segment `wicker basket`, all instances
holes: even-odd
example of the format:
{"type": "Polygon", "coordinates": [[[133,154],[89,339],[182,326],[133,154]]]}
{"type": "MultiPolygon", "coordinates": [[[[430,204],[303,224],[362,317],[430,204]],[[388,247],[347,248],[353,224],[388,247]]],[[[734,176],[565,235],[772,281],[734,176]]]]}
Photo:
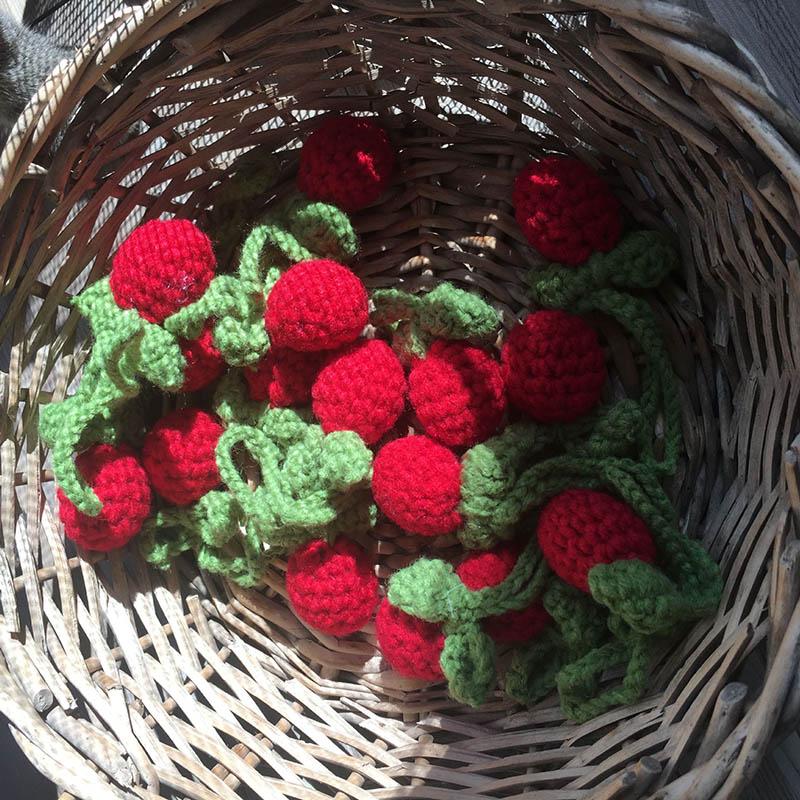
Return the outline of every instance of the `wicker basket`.
{"type": "MultiPolygon", "coordinates": [[[[124,9],[89,40],[73,62],[57,69],[20,120],[0,160],[0,347],[2,414],[0,442],[0,706],[27,757],[70,798],[324,798],[442,800],[457,791],[464,798],[525,796],[539,800],[737,797],[757,769],[771,740],[795,724],[799,714],[800,548],[792,527],[800,506],[796,474],[800,363],[794,343],[800,321],[799,245],[800,125],[770,96],[754,66],[727,36],[695,13],[661,0],[355,0],[264,3],[260,0],[154,0],[124,9]],[[110,254],[134,224],[169,212],[203,221],[235,155],[255,145],[282,152],[281,190],[291,185],[298,147],[318,111],[375,111],[403,150],[403,172],[381,204],[355,216],[365,247],[357,269],[369,285],[427,286],[441,277],[479,286],[512,321],[524,306],[523,272],[538,261],[514,225],[509,201],[512,178],[524,160],[545,150],[572,151],[619,177],[614,188],[636,222],[677,232],[686,273],[653,299],[681,385],[686,453],[672,491],[689,535],[701,538],[723,569],[727,587],[717,617],[699,624],[655,665],[647,699],[579,726],[566,723],[554,697],[527,711],[498,698],[478,711],[457,706],[440,687],[422,687],[390,673],[375,651],[373,630],[344,641],[313,634],[286,607],[280,564],[266,576],[263,591],[246,591],[203,573],[189,560],[167,575],[147,568],[135,550],[101,559],[66,546],[55,514],[48,454],[36,438],[37,407],[66,396],[86,356],[89,342],[67,300],[106,269],[110,254]]],[[[605,324],[618,382],[634,395],[638,365],[623,336],[605,324]]],[[[408,562],[414,542],[380,531],[374,542],[384,573],[408,562]]]]}

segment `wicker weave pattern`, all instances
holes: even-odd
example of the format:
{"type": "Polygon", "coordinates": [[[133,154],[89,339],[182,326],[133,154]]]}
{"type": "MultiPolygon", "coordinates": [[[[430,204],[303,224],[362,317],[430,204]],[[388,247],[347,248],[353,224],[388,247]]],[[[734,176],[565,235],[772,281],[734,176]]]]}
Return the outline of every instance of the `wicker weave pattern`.
{"type": "MultiPolygon", "coordinates": [[[[56,71],[18,124],[0,159],[0,530],[0,711],[13,720],[15,736],[30,760],[69,795],[82,798],[323,798],[371,800],[534,796],[539,800],[735,797],[755,771],[773,734],[794,724],[799,714],[800,547],[793,531],[800,504],[797,476],[800,367],[794,346],[800,321],[800,288],[797,279],[800,126],[762,89],[757,71],[719,30],[687,10],[662,0],[351,0],[334,8],[322,0],[294,3],[254,0],[155,0],[118,13],[86,43],[74,62],[56,71]],[[169,212],[203,221],[234,155],[252,145],[283,150],[279,194],[291,188],[298,142],[313,126],[316,112],[376,111],[404,151],[402,175],[380,206],[355,216],[364,251],[357,269],[369,286],[428,286],[438,278],[479,286],[512,322],[524,306],[523,271],[537,262],[516,227],[509,201],[513,176],[526,159],[545,150],[573,150],[620,177],[615,188],[628,211],[642,226],[673,229],[679,238],[687,276],[652,298],[681,381],[686,455],[672,491],[689,532],[701,538],[723,567],[727,588],[719,614],[662,654],[647,700],[577,727],[567,724],[553,700],[523,712],[499,699],[478,711],[460,708],[438,688],[421,688],[389,672],[376,654],[372,632],[345,642],[310,633],[286,606],[282,563],[266,575],[264,591],[246,591],[197,571],[188,560],[167,576],[150,570],[133,554],[100,559],[65,548],[54,511],[52,476],[36,434],[36,407],[66,396],[89,347],[66,300],[103,272],[113,250],[134,223],[169,212]],[[763,685],[746,699],[736,671],[752,655],[766,660],[763,685]],[[63,126],[61,145],[51,159],[48,143],[63,126]]],[[[410,562],[418,543],[383,525],[366,544],[378,550],[383,575],[410,562]]],[[[602,321],[620,388],[635,395],[638,362],[621,331],[602,321]]]]}

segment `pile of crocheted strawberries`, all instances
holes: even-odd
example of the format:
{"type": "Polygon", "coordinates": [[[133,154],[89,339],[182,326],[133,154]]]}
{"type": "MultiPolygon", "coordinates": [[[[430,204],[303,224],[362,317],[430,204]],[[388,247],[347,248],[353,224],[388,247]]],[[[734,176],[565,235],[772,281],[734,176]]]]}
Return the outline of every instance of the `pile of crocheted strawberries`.
{"type": "MultiPolygon", "coordinates": [[[[135,230],[116,252],[109,276],[85,288],[74,304],[91,325],[94,345],[76,394],[40,411],[40,435],[51,447],[64,532],[84,548],[107,551],[136,537],[149,562],[167,569],[179,553],[193,551],[200,566],[246,586],[257,586],[271,560],[287,558],[286,590],[297,616],[322,634],[346,637],[375,619],[378,644],[390,667],[406,677],[447,681],[452,696],[479,705],[498,687],[525,703],[557,689],[566,715],[581,720],[640,696],[656,643],[716,607],[721,589],[717,567],[697,543],[684,535],[661,483],[676,469],[680,441],[678,393],[656,320],[642,290],[655,288],[678,263],[668,238],[653,231],[624,231],[620,204],[603,179],[575,157],[547,156],[525,166],[512,188],[516,219],[526,240],[548,262],[528,274],[530,312],[504,332],[499,313],[474,289],[443,282],[426,292],[367,288],[351,268],[359,243],[348,215],[374,203],[389,186],[398,160],[387,133],[368,118],[328,117],[301,147],[296,194],[271,204],[269,213],[247,233],[232,270],[219,267],[212,239],[189,220],[151,220],[135,230]],[[458,559],[420,558],[379,586],[369,534],[381,519],[419,538],[448,535],[464,547],[458,559]],[[612,316],[626,331],[641,366],[639,397],[614,400],[601,340],[585,314],[612,316]],[[611,667],[622,667],[623,680],[606,680],[611,667]]],[[[238,210],[273,180],[238,164],[210,232],[215,241],[230,240],[238,210]]]]}

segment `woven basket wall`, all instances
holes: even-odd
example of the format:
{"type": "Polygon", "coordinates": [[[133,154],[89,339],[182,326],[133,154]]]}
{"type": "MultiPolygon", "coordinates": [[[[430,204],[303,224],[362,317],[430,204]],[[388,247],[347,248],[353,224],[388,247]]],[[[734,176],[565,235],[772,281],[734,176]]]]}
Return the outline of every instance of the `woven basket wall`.
{"type": "MultiPolygon", "coordinates": [[[[121,11],[87,42],[73,63],[58,68],[18,124],[0,159],[0,706],[28,758],[70,798],[114,798],[431,800],[523,797],[538,800],[736,797],[753,775],[771,741],[796,723],[799,712],[800,546],[795,538],[800,390],[798,232],[800,126],[765,90],[757,69],[720,30],[680,6],[654,0],[362,0],[287,2],[256,0],[153,0],[121,11]],[[59,528],[47,451],[37,442],[37,408],[70,392],[90,346],[68,299],[104,272],[119,241],[141,220],[172,213],[204,222],[233,158],[254,145],[282,152],[281,193],[292,186],[297,150],[321,111],[376,112],[401,151],[402,171],[381,204],[355,215],[364,250],[355,268],[369,286],[427,286],[442,278],[478,287],[513,321],[525,309],[524,271],[541,262],[517,230],[509,200],[513,177],[524,161],[545,151],[573,152],[606,172],[635,224],[675,231],[685,272],[652,298],[681,384],[685,454],[671,490],[688,534],[702,541],[722,566],[726,587],[720,611],[659,657],[646,699],[578,726],[566,722],[554,697],[529,710],[514,707],[500,696],[479,711],[457,706],[440,687],[423,687],[391,673],[376,653],[373,628],[341,642],[306,629],[287,606],[280,563],[257,592],[241,590],[183,560],[169,575],[148,568],[134,549],[107,557],[75,552],[59,528]]],[[[620,331],[601,320],[618,388],[636,396],[637,361],[620,331]]],[[[372,541],[383,576],[412,559],[415,542],[380,527],[372,541]]]]}

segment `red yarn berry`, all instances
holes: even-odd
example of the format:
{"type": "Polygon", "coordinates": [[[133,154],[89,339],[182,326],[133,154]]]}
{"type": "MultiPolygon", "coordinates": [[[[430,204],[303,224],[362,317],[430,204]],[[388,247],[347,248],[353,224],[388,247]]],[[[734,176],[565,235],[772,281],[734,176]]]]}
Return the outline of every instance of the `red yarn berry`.
{"type": "Polygon", "coordinates": [[[293,607],[298,617],[322,632],[337,636],[346,636],[359,630],[369,621],[378,602],[378,583],[371,560],[365,550],[355,543],[340,536],[332,546],[322,540],[315,540],[296,550],[289,558],[286,575],[286,588],[293,607]]]}
{"type": "Polygon", "coordinates": [[[622,225],[619,203],[606,182],[579,159],[559,156],[551,156],[529,163],[516,177],[513,198],[517,222],[528,241],[547,259],[569,265],[580,265],[595,251],[608,252],[615,246],[621,235],[622,225]]]}
{"type": "Polygon", "coordinates": [[[444,635],[440,625],[411,616],[389,603],[388,599],[384,599],[380,604],[375,622],[378,646],[393,670],[406,677],[428,680],[438,680],[444,676],[440,664],[440,656],[444,646],[444,635]]]}
{"type": "Polygon", "coordinates": [[[500,364],[484,350],[460,341],[437,340],[432,344],[424,358],[416,361],[409,375],[409,398],[416,414],[427,435],[446,445],[454,447],[470,447],[494,434],[502,422],[506,407],[505,389],[500,364]]]}
{"type": "Polygon", "coordinates": [[[300,190],[312,199],[331,203],[349,212],[358,210],[376,201],[389,184],[395,165],[395,154],[386,131],[369,119],[346,116],[327,118],[317,130],[309,136],[301,150],[297,182],[300,190]]]}
{"type": "Polygon", "coordinates": [[[200,336],[193,340],[180,339],[180,347],[186,361],[186,366],[184,372],[184,382],[181,388],[182,393],[196,391],[210,384],[222,375],[225,369],[225,363],[220,352],[213,343],[213,326],[209,321],[204,328],[200,336]]]}
{"type": "Polygon", "coordinates": [[[442,535],[455,531],[461,523],[461,516],[458,510],[460,499],[460,461],[450,450],[423,435],[412,435],[387,443],[374,458],[372,486],[373,496],[378,506],[387,517],[408,532],[430,536],[442,535]]]}
{"type": "Polygon", "coordinates": [[[59,514],[67,537],[86,549],[101,551],[109,551],[122,547],[139,532],[150,511],[151,503],[151,490],[146,473],[132,449],[125,445],[113,446],[101,443],[76,456],[76,465],[79,472],[101,501],[102,507],[99,516],[93,517],[80,512],[59,488],[57,494],[59,505],[59,514]]]}
{"type": "Polygon", "coordinates": [[[206,290],[214,275],[216,261],[210,239],[188,219],[151,220],[135,229],[120,247],[114,258],[110,278],[110,287],[117,305],[125,309],[135,308],[145,320],[159,324],[167,317],[200,298],[206,290]]]}
{"type": "Polygon", "coordinates": [[[245,369],[243,373],[247,382],[250,399],[262,402],[268,402],[274,407],[285,407],[306,405],[311,401],[311,389],[326,355],[322,353],[305,353],[283,348],[273,348],[258,363],[254,368],[245,369]]]}
{"type": "Polygon", "coordinates": [[[403,369],[398,358],[384,340],[359,340],[332,357],[320,371],[312,387],[312,408],[324,431],[353,430],[368,444],[374,444],[394,425],[404,408],[406,382],[403,369]]]}
{"type": "Polygon", "coordinates": [[[560,310],[546,310],[529,314],[522,323],[509,333],[501,354],[509,402],[537,421],[546,423],[567,422],[574,420],[592,410],[600,400],[607,375],[604,356],[595,331],[583,319],[560,310]]]}
{"type": "Polygon", "coordinates": [[[332,260],[319,259],[297,263],[281,276],[270,291],[266,304],[265,321],[273,346],[303,351],[315,351],[335,349],[358,338],[368,321],[368,298],[363,283],[352,271],[332,260]]]}
{"type": "Polygon", "coordinates": [[[605,493],[584,489],[569,489],[552,498],[542,510],[539,517],[537,532],[540,548],[548,564],[559,577],[567,583],[584,591],[589,592],[588,574],[596,564],[609,564],[621,560],[636,559],[653,564],[657,555],[655,545],[647,525],[627,504],[605,493]]]}
{"type": "MultiPolygon", "coordinates": [[[[521,550],[517,543],[504,543],[488,551],[475,551],[468,554],[456,569],[456,573],[468,589],[474,591],[497,585],[502,582],[509,576],[515,565],[521,550]]],[[[484,629],[495,641],[503,643],[517,643],[532,640],[545,628],[550,619],[540,600],[536,599],[526,607],[490,617],[484,620],[482,624],[484,629]]]]}
{"type": "Polygon", "coordinates": [[[172,504],[181,506],[193,503],[221,482],[215,455],[215,448],[223,430],[218,420],[207,412],[193,408],[174,411],[160,419],[145,437],[142,454],[144,466],[154,488],[159,495],[172,504]]]}

